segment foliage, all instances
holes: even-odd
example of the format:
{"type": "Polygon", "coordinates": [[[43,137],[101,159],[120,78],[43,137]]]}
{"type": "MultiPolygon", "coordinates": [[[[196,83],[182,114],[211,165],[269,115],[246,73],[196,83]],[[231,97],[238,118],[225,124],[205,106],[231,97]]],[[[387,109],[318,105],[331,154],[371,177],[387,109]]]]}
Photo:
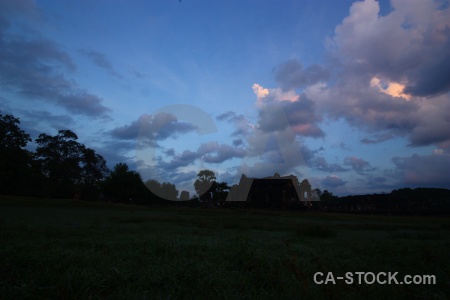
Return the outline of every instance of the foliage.
{"type": "Polygon", "coordinates": [[[97,187],[108,171],[106,165],[106,161],[92,149],[86,147],[77,141],[78,137],[75,133],[69,130],[60,130],[57,135],[51,136],[44,133],[40,134],[36,141],[37,145],[36,152],[36,158],[40,164],[42,172],[47,178],[48,195],[55,197],[72,197],[76,194],[82,193],[83,198],[95,197],[98,193],[97,187]]]}
{"type": "Polygon", "coordinates": [[[0,113],[0,194],[11,194],[9,193],[22,194],[27,188],[32,175],[31,164],[31,154],[26,150],[24,148],[31,139],[29,135],[19,128],[20,120],[10,115],[4,115],[0,113]]]}
{"type": "Polygon", "coordinates": [[[189,192],[187,191],[181,191],[180,196],[180,200],[183,201],[188,201],[189,199],[189,192]]]}
{"type": "Polygon", "coordinates": [[[19,151],[23,149],[31,139],[29,135],[19,128],[20,120],[11,115],[4,115],[0,113],[0,150],[3,154],[6,151],[19,151]]]}
{"type": "Polygon", "coordinates": [[[206,207],[207,206],[211,203],[213,198],[212,191],[213,185],[216,180],[216,177],[213,171],[206,169],[205,170],[201,170],[197,175],[197,179],[194,183],[194,187],[197,194],[200,198],[200,199],[206,207]]]}
{"type": "Polygon", "coordinates": [[[122,163],[117,163],[113,169],[105,179],[102,185],[102,189],[105,195],[106,196],[119,202],[141,202],[145,200],[148,194],[148,191],[143,182],[139,173],[135,171],[129,170],[128,164],[122,163]]]}
{"type": "Polygon", "coordinates": [[[213,198],[215,203],[220,206],[224,205],[225,202],[229,192],[230,188],[226,182],[214,182],[212,189],[213,198]]]}
{"type": "Polygon", "coordinates": [[[153,179],[145,181],[145,185],[148,189],[153,195],[153,200],[168,200],[173,201],[177,200],[178,192],[175,185],[167,182],[161,184],[161,183],[156,180],[153,179]]]}
{"type": "Polygon", "coordinates": [[[109,170],[106,166],[106,162],[104,158],[100,155],[96,153],[93,149],[87,148],[83,148],[82,152],[81,169],[81,181],[83,189],[82,190],[82,198],[87,199],[96,199],[99,195],[99,186],[107,174],[109,170]]]}

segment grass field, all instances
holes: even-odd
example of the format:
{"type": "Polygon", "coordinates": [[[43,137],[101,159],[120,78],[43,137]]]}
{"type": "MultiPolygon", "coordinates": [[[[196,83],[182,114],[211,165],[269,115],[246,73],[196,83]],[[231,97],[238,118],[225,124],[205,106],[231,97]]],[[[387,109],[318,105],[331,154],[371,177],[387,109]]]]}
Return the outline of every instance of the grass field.
{"type": "Polygon", "coordinates": [[[155,208],[65,200],[54,200],[0,196],[0,299],[298,299],[302,298],[329,299],[373,299],[377,298],[400,299],[450,299],[450,219],[438,218],[374,216],[253,210],[242,210],[155,208]],[[365,272],[398,272],[397,280],[402,281],[405,275],[436,275],[436,285],[357,284],[357,275],[353,274],[354,284],[348,284],[336,278],[336,284],[315,284],[313,278],[315,272],[333,272],[335,277],[358,271],[365,272]]]}

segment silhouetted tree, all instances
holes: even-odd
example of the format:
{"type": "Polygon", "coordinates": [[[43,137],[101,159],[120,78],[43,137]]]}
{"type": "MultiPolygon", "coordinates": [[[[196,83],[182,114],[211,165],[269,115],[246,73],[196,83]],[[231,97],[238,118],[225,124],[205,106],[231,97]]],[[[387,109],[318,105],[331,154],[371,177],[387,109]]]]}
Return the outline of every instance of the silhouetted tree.
{"type": "Polygon", "coordinates": [[[152,194],[152,200],[173,200],[171,201],[177,200],[178,192],[175,185],[170,183],[161,183],[153,179],[145,181],[145,185],[149,190],[152,194]]]}
{"type": "Polygon", "coordinates": [[[160,196],[161,187],[161,183],[156,180],[152,179],[151,180],[147,180],[145,183],[145,185],[149,191],[149,199],[154,202],[157,202],[162,200],[162,198],[160,196]]]}
{"type": "Polygon", "coordinates": [[[81,197],[84,199],[88,199],[92,200],[98,198],[100,192],[99,188],[100,184],[107,174],[109,170],[106,166],[106,162],[104,158],[100,155],[96,153],[93,149],[87,148],[82,148],[81,169],[81,185],[82,183],[81,197]]]}
{"type": "Polygon", "coordinates": [[[335,208],[338,197],[334,196],[332,193],[327,190],[324,190],[321,195],[320,198],[320,199],[322,203],[325,208],[331,210],[335,208]]]}
{"type": "Polygon", "coordinates": [[[113,169],[105,179],[102,185],[105,196],[115,199],[116,201],[128,203],[131,202],[144,202],[148,197],[148,191],[143,182],[139,173],[135,171],[130,170],[127,164],[123,163],[119,163],[115,165],[113,169]]]}
{"type": "Polygon", "coordinates": [[[28,187],[30,183],[31,161],[31,153],[24,149],[27,144],[31,140],[30,136],[20,129],[19,125],[20,123],[19,119],[11,115],[4,115],[0,114],[0,194],[12,194],[23,193],[28,187]]]}
{"type": "Polygon", "coordinates": [[[165,199],[175,201],[173,200],[177,200],[178,192],[175,185],[170,183],[163,183],[161,186],[161,193],[165,199]]]}
{"type": "Polygon", "coordinates": [[[189,192],[187,191],[183,191],[185,190],[181,191],[180,196],[180,200],[183,201],[188,201],[189,199],[189,192]]]}
{"type": "Polygon", "coordinates": [[[208,206],[212,200],[212,188],[214,183],[216,179],[216,177],[213,171],[206,169],[205,170],[201,170],[197,175],[197,179],[194,183],[194,187],[198,195],[200,195],[200,199],[205,206],[208,206]]]}
{"type": "Polygon", "coordinates": [[[223,205],[228,195],[230,188],[226,182],[219,182],[221,183],[214,182],[212,189],[214,203],[218,205],[223,205]]]}
{"type": "Polygon", "coordinates": [[[36,141],[38,145],[36,149],[36,159],[40,163],[41,171],[47,179],[47,192],[50,196],[57,197],[72,197],[76,194],[85,198],[92,197],[96,197],[98,193],[98,185],[107,173],[106,163],[102,156],[96,154],[94,150],[86,147],[77,141],[78,137],[75,133],[69,130],[60,130],[57,135],[53,136],[45,134],[40,134],[36,141]]]}
{"type": "Polygon", "coordinates": [[[36,141],[38,146],[36,149],[36,159],[40,162],[42,173],[48,178],[47,189],[50,196],[57,197],[73,197],[76,192],[76,184],[80,182],[81,172],[80,160],[83,154],[82,152],[83,148],[81,144],[76,141],[78,138],[76,134],[69,130],[60,130],[56,136],[51,136],[44,133],[40,134],[36,141]]]}

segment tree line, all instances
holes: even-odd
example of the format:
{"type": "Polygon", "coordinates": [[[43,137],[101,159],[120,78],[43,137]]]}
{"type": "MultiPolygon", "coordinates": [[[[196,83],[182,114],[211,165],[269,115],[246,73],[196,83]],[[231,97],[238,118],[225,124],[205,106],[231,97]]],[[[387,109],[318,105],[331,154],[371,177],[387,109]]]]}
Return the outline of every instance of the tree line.
{"type": "Polygon", "coordinates": [[[40,134],[35,140],[36,147],[35,151],[30,151],[25,148],[32,140],[29,134],[19,128],[20,120],[12,115],[4,115],[0,113],[0,194],[48,197],[57,198],[74,198],[86,200],[95,200],[104,199],[109,201],[129,203],[144,203],[173,202],[167,200],[189,200],[194,205],[218,205],[225,200],[229,187],[225,182],[218,183],[212,170],[203,170],[198,173],[198,177],[193,186],[200,198],[195,196],[191,198],[187,191],[181,191],[180,195],[174,184],[167,182],[161,183],[153,179],[148,180],[144,183],[139,173],[130,169],[126,163],[119,163],[109,170],[103,157],[94,150],[77,141],[79,137],[70,130],[59,130],[56,135],[40,134]]]}
{"type": "MultiPolygon", "coordinates": [[[[26,149],[27,144],[32,141],[31,136],[19,128],[20,120],[11,115],[0,114],[0,195],[16,195],[61,198],[75,198],[85,200],[102,200],[114,202],[145,204],[159,203],[168,205],[179,204],[181,199],[184,205],[192,206],[215,207],[224,206],[230,188],[226,182],[218,182],[214,172],[210,170],[200,170],[194,183],[195,194],[192,198],[187,191],[179,192],[174,184],[167,182],[161,183],[153,179],[144,182],[138,172],[129,169],[127,164],[119,163],[109,170],[103,157],[94,150],[78,142],[78,136],[70,130],[59,130],[56,135],[40,134],[35,140],[36,148],[34,152],[26,149]]],[[[450,214],[450,189],[419,188],[415,189],[404,188],[385,194],[358,195],[338,197],[326,190],[314,189],[314,193],[322,200],[318,202],[313,201],[305,204],[305,209],[340,212],[389,213],[405,213],[450,214]]]]}

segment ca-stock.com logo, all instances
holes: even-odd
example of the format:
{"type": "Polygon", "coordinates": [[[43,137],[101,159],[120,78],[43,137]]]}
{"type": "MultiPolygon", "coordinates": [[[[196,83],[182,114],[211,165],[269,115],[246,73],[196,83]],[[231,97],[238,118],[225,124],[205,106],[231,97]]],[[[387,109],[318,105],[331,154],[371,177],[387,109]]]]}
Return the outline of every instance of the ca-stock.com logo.
{"type": "MultiPolygon", "coordinates": [[[[161,157],[161,147],[157,141],[165,138],[173,131],[182,126],[187,131],[193,131],[201,137],[213,134],[218,132],[216,124],[209,114],[196,106],[185,104],[175,104],[162,107],[149,114],[141,116],[139,132],[136,143],[136,162],[139,170],[144,179],[153,179],[160,182],[166,182],[164,175],[167,171],[161,157]]],[[[303,158],[300,146],[296,139],[296,135],[291,128],[285,113],[281,108],[274,106],[270,113],[277,121],[279,127],[283,129],[271,132],[265,130],[258,125],[252,127],[246,137],[247,144],[244,156],[240,158],[240,163],[234,169],[238,175],[245,174],[261,174],[265,173],[267,177],[277,172],[291,171],[293,167],[304,164],[303,158]]],[[[226,201],[245,201],[249,192],[250,186],[240,188],[238,193],[232,189],[228,195],[226,201]]],[[[174,201],[178,199],[166,193],[164,189],[146,185],[149,190],[160,198],[174,201]]],[[[210,167],[206,167],[202,157],[196,157],[189,166],[190,170],[195,170],[196,173],[203,169],[214,169],[210,167]]],[[[211,187],[212,181],[209,186],[201,188],[205,192],[211,187]]]]}

